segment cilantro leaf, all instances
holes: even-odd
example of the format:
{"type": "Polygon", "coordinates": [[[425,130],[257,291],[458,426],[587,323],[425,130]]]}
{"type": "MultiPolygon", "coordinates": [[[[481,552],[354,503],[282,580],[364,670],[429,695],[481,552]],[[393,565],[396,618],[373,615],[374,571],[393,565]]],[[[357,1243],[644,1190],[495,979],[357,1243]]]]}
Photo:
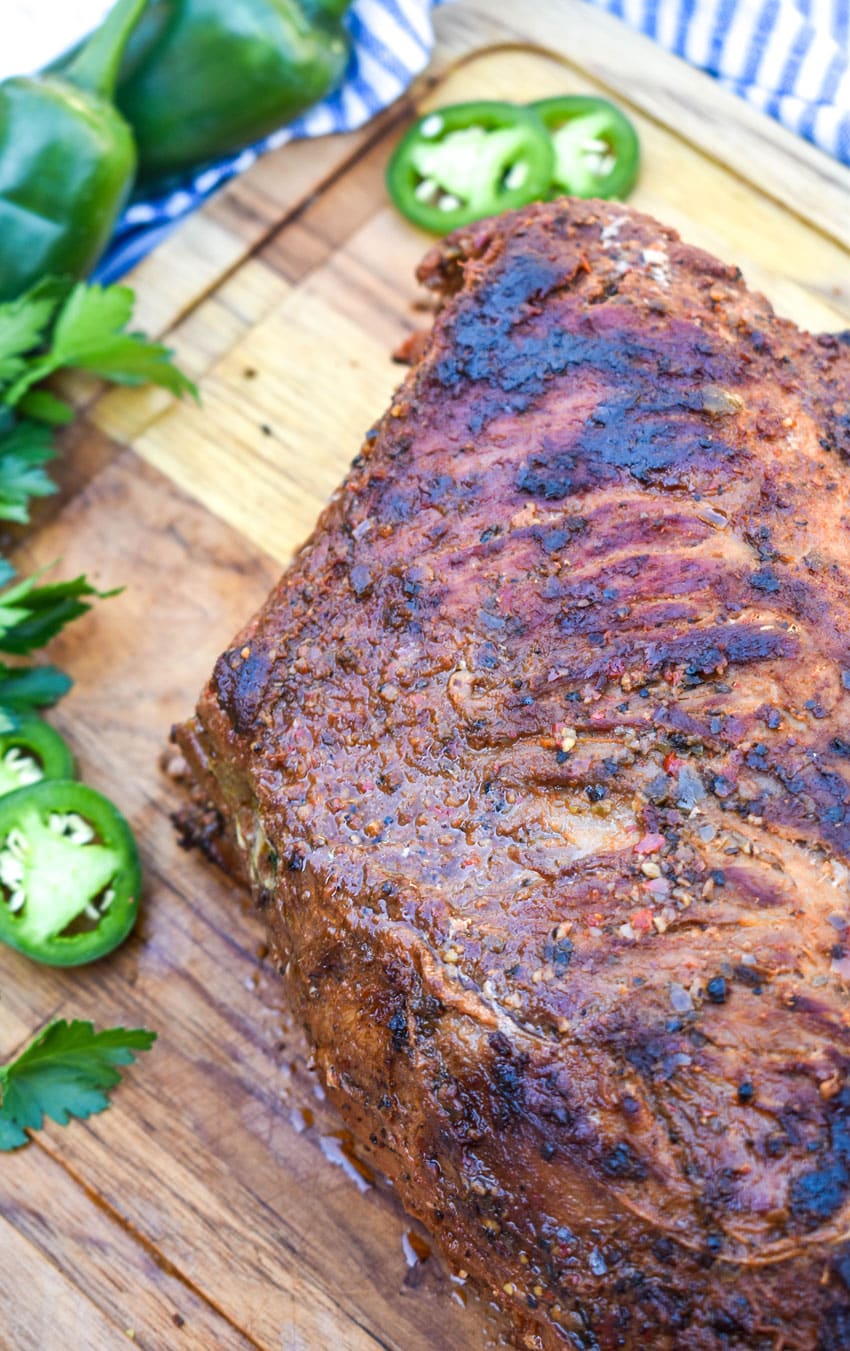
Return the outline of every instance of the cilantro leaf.
{"type": "Polygon", "coordinates": [[[144,1029],[113,1028],[95,1032],[91,1022],[76,1020],[69,1022],[63,1019],[49,1024],[15,1060],[0,1069],[0,1150],[11,1150],[27,1143],[26,1130],[40,1129],[46,1116],[65,1126],[72,1117],[85,1118],[104,1110],[109,1106],[108,1092],[120,1081],[121,1075],[116,1067],[133,1063],[137,1053],[149,1050],[158,1034],[144,1029]]]}
{"type": "Polygon", "coordinates": [[[31,387],[63,368],[85,370],[116,383],[134,385],[150,382],[160,385],[179,397],[187,393],[197,394],[194,384],[171,363],[171,351],[162,344],[150,342],[142,335],[123,331],[132,316],[134,294],[129,287],[79,283],[73,289],[58,314],[48,348],[44,353],[31,359],[3,397],[9,405],[18,405],[31,387]]]}
{"type": "Polygon", "coordinates": [[[50,431],[34,422],[21,421],[0,433],[0,519],[26,523],[29,519],[28,505],[30,498],[47,496],[56,492],[56,486],[42,467],[56,456],[56,451],[50,431]]]}

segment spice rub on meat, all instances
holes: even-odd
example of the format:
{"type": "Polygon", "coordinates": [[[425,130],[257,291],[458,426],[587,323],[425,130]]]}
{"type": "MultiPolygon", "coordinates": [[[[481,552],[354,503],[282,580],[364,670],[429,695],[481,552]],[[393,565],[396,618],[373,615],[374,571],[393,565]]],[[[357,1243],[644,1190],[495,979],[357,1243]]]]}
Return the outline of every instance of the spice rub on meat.
{"type": "Polygon", "coordinates": [[[500,1300],[523,1347],[840,1349],[850,1345],[850,450],[850,351],[846,335],[809,336],[783,320],[728,267],[619,204],[557,201],[478,225],[451,237],[425,259],[420,277],[444,298],[430,340],[310,538],[259,613],[219,661],[194,718],[176,733],[194,772],[207,846],[250,882],[329,1091],[352,1129],[450,1258],[500,1300]]]}

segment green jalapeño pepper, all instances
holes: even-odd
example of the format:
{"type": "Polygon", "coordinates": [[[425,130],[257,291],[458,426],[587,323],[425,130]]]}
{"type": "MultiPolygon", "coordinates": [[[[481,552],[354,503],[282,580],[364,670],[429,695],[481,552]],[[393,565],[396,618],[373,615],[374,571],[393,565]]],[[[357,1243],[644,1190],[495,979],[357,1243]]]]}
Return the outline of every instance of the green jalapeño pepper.
{"type": "Polygon", "coordinates": [[[134,181],[136,158],[131,131],[111,101],[126,40],[148,0],[119,0],[105,21],[63,71],[28,77],[15,77],[0,83],[0,302],[15,298],[48,273],[79,278],[87,274],[104,249],[134,181]]]}
{"type": "Polygon", "coordinates": [[[118,104],[133,128],[139,150],[140,178],[162,180],[237,151],[281,127],[323,97],[341,81],[349,57],[349,39],[340,21],[351,0],[154,0],[128,50],[119,85],[118,104]]]}
{"type": "Polygon", "coordinates": [[[397,208],[417,225],[436,233],[443,233],[481,218],[524,205],[545,194],[551,182],[554,156],[549,137],[538,116],[526,109],[505,102],[472,102],[453,105],[425,115],[408,130],[396,149],[387,171],[387,187],[397,208]]]}
{"type": "Polygon", "coordinates": [[[66,780],[47,780],[0,797],[0,940],[37,961],[53,966],[75,966],[90,962],[112,951],[126,938],[137,918],[141,882],[140,867],[134,838],[125,819],[107,799],[86,785],[66,780]]]}
{"type": "Polygon", "coordinates": [[[75,769],[72,753],[60,734],[34,714],[19,714],[15,729],[0,735],[0,796],[46,779],[70,779],[74,777],[75,769]]]}
{"type": "Polygon", "coordinates": [[[546,99],[530,105],[549,131],[555,151],[555,163],[552,178],[554,194],[564,193],[579,197],[624,198],[636,183],[639,166],[639,142],[635,128],[622,111],[602,97],[573,95],[546,99]]]}

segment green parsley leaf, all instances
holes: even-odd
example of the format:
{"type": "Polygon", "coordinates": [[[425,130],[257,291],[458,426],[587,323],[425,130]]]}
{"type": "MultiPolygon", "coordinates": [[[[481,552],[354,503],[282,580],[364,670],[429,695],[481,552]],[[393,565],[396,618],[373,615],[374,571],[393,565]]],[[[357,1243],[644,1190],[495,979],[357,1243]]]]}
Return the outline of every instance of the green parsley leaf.
{"type": "Polygon", "coordinates": [[[15,726],[14,712],[20,710],[52,706],[68,692],[74,682],[67,674],[53,665],[28,666],[14,667],[0,663],[0,713],[11,719],[8,730],[15,726]]]}
{"type": "Polygon", "coordinates": [[[9,405],[17,405],[31,387],[63,368],[85,370],[115,383],[129,384],[157,383],[177,396],[190,393],[197,397],[196,386],[171,363],[171,351],[161,344],[148,341],[143,335],[124,332],[125,327],[132,317],[134,295],[131,288],[80,283],[73,289],[59,312],[47,352],[31,359],[3,397],[9,405]]]}
{"type": "Polygon", "coordinates": [[[47,496],[56,492],[56,487],[42,466],[54,458],[56,451],[50,430],[33,422],[21,421],[0,434],[0,519],[26,523],[30,519],[28,507],[30,498],[47,496]]]}
{"type": "Polygon", "coordinates": [[[119,594],[121,588],[103,593],[94,588],[83,575],[69,581],[37,586],[43,573],[39,572],[0,594],[0,651],[15,654],[24,654],[44,645],[68,623],[85,613],[91,608],[87,598],[95,597],[103,599],[119,594]]]}
{"type": "Polygon", "coordinates": [[[70,404],[46,389],[36,388],[28,391],[22,398],[18,406],[20,414],[51,426],[66,426],[75,418],[75,410],[70,404]]]}
{"type": "Polygon", "coordinates": [[[96,348],[91,348],[84,358],[74,362],[77,367],[91,372],[113,383],[134,386],[150,383],[164,388],[178,398],[188,393],[198,398],[196,386],[171,362],[172,350],[161,344],[148,341],[141,334],[116,334],[96,348]]]}
{"type": "Polygon", "coordinates": [[[26,367],[26,355],[45,341],[48,328],[67,289],[67,285],[52,278],[47,278],[18,298],[0,305],[0,387],[18,377],[26,367]]]}
{"type": "MultiPolygon", "coordinates": [[[[21,655],[43,645],[69,622],[89,610],[91,597],[108,598],[119,593],[120,589],[101,593],[83,576],[60,583],[40,584],[44,574],[42,570],[0,591],[0,651],[21,655]]],[[[52,705],[70,689],[72,682],[64,672],[52,665],[28,666],[12,666],[0,662],[0,733],[15,729],[17,715],[21,710],[52,705]]],[[[13,580],[14,568],[0,555],[0,587],[13,580]]]]}
{"type": "Polygon", "coordinates": [[[138,1053],[149,1050],[158,1034],[144,1029],[113,1028],[95,1032],[91,1022],[76,1020],[69,1023],[63,1019],[49,1024],[15,1060],[0,1069],[0,1150],[11,1150],[27,1143],[26,1130],[40,1129],[46,1115],[64,1127],[72,1117],[86,1118],[109,1107],[108,1091],[120,1081],[121,1075],[116,1067],[132,1063],[138,1053]]]}
{"type": "Polygon", "coordinates": [[[0,305],[0,519],[27,523],[29,499],[55,491],[43,466],[55,454],[47,430],[35,430],[35,424],[62,427],[74,419],[74,407],[41,383],[65,368],[85,371],[115,383],[133,385],[156,383],[179,398],[188,393],[198,398],[196,386],[173,365],[171,349],[125,329],[132,318],[134,294],[128,287],[79,284],[72,287],[63,279],[47,278],[21,297],[0,305]]]}

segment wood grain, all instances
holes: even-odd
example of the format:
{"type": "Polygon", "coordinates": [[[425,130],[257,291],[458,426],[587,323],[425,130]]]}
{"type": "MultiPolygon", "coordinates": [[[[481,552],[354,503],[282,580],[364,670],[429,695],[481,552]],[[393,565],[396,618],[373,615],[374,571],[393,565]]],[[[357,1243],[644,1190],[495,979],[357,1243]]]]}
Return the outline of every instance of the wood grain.
{"type": "MultiPolygon", "coordinates": [[[[89,1194],[74,1175],[41,1148],[24,1149],[5,1160],[0,1175],[0,1213],[29,1243],[28,1263],[37,1270],[53,1266],[76,1289],[104,1313],[114,1326],[100,1345],[115,1345],[115,1329],[134,1332],[137,1345],[143,1340],[164,1347],[177,1343],[188,1351],[201,1351],[212,1346],[234,1351],[248,1351],[252,1341],[226,1321],[194,1287],[164,1264],[157,1250],[140,1241],[97,1195],[89,1194]]],[[[36,1299],[27,1299],[24,1311],[29,1321],[17,1344],[38,1351],[49,1344],[64,1349],[67,1345],[68,1294],[62,1294],[58,1307],[61,1312],[53,1343],[45,1339],[44,1315],[36,1299]]],[[[90,1336],[95,1323],[87,1309],[80,1319],[90,1336]]]]}
{"type": "Polygon", "coordinates": [[[139,294],[139,320],[148,333],[165,333],[234,270],[318,192],[344,171],[399,113],[393,107],[361,129],[349,134],[291,143],[257,161],[250,170],[224,187],[200,213],[195,213],[134,271],[133,284],[139,294]]]}
{"type": "Polygon", "coordinates": [[[21,568],[60,559],[63,576],[84,570],[103,586],[129,585],[54,643],[53,655],[78,681],[53,718],[75,749],[87,779],[118,801],[139,836],[147,880],[138,933],[113,958],[78,972],[53,972],[0,950],[0,1058],[10,1055],[55,1015],[150,1025],[161,1034],[153,1051],[128,1071],[108,1113],[64,1129],[49,1125],[28,1149],[0,1163],[0,1245],[7,1261],[0,1289],[0,1344],[20,1351],[136,1345],[145,1348],[341,1348],[345,1351],[474,1351],[497,1344],[499,1327],[433,1257],[408,1268],[403,1241],[412,1226],[364,1157],[356,1161],[313,1076],[299,1031],[291,1026],[257,921],[217,871],[179,848],[169,816],[182,800],[179,786],[159,766],[170,723],[186,715],[217,654],[261,599],[335,487],[401,375],[390,354],[399,339],[428,322],[412,272],[430,241],[391,211],[382,186],[385,162],[411,108],[482,96],[523,99],[578,89],[613,92],[640,125],[645,168],[633,202],[741,267],[784,313],[817,330],[850,327],[850,174],[581,1],[460,0],[437,11],[438,44],[433,65],[406,102],[353,136],[287,147],[259,162],[167,241],[131,278],[142,299],[140,320],[167,338],[202,389],[202,405],[175,404],[158,390],[100,392],[90,382],[73,387],[84,413],[67,448],[61,493],[41,509],[38,527],[17,549],[21,568]]]}
{"type": "Polygon", "coordinates": [[[14,1351],[66,1351],[68,1329],[83,1329],[81,1344],[89,1351],[107,1351],[126,1340],[126,1332],[106,1315],[91,1296],[70,1280],[25,1237],[4,1214],[0,1214],[0,1251],[3,1255],[3,1284],[6,1297],[3,1301],[3,1338],[14,1351]]]}

